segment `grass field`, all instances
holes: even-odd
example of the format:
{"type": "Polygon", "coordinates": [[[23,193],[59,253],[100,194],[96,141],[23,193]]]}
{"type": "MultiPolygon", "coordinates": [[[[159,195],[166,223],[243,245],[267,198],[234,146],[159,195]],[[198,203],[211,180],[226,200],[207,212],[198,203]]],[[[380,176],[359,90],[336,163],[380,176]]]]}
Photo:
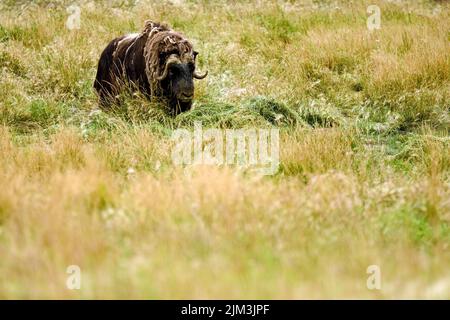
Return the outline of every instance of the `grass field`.
{"type": "Polygon", "coordinates": [[[235,298],[239,299],[356,298],[450,298],[450,3],[443,1],[235,1],[225,4],[219,1],[164,1],[150,2],[114,1],[90,2],[76,1],[81,9],[80,30],[66,28],[68,1],[1,1],[0,21],[0,298],[235,298]],[[140,97],[124,96],[121,110],[108,113],[96,111],[97,99],[92,87],[99,55],[110,39],[123,34],[140,31],[145,20],[165,21],[190,38],[199,52],[198,68],[210,71],[207,79],[196,82],[195,109],[173,118],[140,97]],[[280,168],[274,176],[263,176],[228,166],[174,167],[171,157],[171,134],[175,128],[192,128],[195,120],[210,128],[280,128],[280,168]],[[81,290],[69,290],[66,285],[69,265],[79,265],[81,272],[81,290]],[[370,3],[381,8],[381,28],[370,32],[366,25],[370,3]],[[369,265],[380,266],[381,290],[369,290],[366,285],[369,265]]]}

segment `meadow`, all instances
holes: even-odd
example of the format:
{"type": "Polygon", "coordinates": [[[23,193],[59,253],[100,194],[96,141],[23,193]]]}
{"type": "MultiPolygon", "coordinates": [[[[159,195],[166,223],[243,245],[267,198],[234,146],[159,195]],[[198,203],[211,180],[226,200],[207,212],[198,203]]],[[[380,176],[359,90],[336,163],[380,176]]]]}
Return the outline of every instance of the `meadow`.
{"type": "Polygon", "coordinates": [[[445,1],[152,1],[74,1],[80,8],[80,29],[66,28],[71,1],[0,1],[0,299],[32,298],[243,299],[355,298],[374,299],[405,298],[450,299],[450,4],[445,1]],[[198,69],[210,71],[207,79],[196,82],[194,109],[173,118],[161,106],[137,96],[123,95],[120,108],[108,112],[98,111],[93,82],[100,53],[113,37],[141,30],[146,19],[164,21],[187,36],[199,52],[198,69]],[[190,128],[199,120],[206,129],[275,128],[280,129],[280,167],[273,176],[262,176],[231,166],[174,166],[171,157],[171,133],[178,128],[190,128]],[[80,266],[82,288],[71,291],[66,285],[68,265],[80,266]],[[368,5],[377,4],[381,11],[381,29],[369,31],[367,25],[368,5]],[[377,265],[381,273],[381,289],[371,290],[366,286],[368,266],[377,265]]]}

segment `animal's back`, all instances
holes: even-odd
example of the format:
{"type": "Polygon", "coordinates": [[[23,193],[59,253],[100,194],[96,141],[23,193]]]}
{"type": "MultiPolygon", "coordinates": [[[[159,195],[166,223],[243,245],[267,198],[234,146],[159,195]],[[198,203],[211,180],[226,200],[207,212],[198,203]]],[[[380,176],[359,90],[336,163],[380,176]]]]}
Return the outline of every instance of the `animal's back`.
{"type": "Polygon", "coordinates": [[[102,52],[98,65],[96,78],[94,83],[94,87],[99,94],[101,106],[109,96],[115,94],[115,89],[117,86],[116,82],[120,77],[123,72],[124,63],[127,50],[133,42],[133,41],[136,36],[135,34],[132,35],[126,35],[113,39],[102,52]]]}

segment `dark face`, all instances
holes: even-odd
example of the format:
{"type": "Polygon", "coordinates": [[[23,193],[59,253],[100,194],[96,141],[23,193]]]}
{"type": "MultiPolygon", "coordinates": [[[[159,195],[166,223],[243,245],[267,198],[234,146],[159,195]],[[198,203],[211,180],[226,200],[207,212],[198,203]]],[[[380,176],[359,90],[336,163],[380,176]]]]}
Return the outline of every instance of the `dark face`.
{"type": "Polygon", "coordinates": [[[167,54],[163,53],[160,57],[160,62],[163,72],[156,78],[159,82],[163,91],[162,93],[164,97],[168,102],[169,107],[172,113],[176,115],[191,109],[194,96],[194,79],[202,79],[206,77],[208,73],[200,74],[196,72],[195,67],[197,52],[192,50],[185,50],[183,54],[180,55],[179,51],[173,51],[167,54]]]}
{"type": "Polygon", "coordinates": [[[184,62],[180,61],[180,63],[175,63],[170,65],[167,78],[162,82],[162,86],[166,91],[164,95],[168,98],[169,108],[176,114],[190,110],[191,108],[194,96],[194,82],[193,73],[195,69],[195,62],[192,61],[188,62],[184,62]]]}

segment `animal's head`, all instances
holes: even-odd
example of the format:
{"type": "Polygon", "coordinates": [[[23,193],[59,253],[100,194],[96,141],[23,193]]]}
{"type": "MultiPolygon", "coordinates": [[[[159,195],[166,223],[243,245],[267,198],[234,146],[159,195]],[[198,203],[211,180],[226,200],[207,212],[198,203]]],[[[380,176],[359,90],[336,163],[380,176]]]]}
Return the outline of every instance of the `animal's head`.
{"type": "Polygon", "coordinates": [[[154,31],[153,35],[151,31],[146,47],[146,63],[147,73],[151,79],[151,84],[152,94],[163,96],[168,102],[170,109],[176,114],[189,110],[191,108],[194,96],[194,79],[202,79],[206,77],[207,73],[201,74],[196,71],[196,57],[198,53],[194,50],[192,44],[180,34],[170,30],[158,30],[153,27],[154,31]]]}

